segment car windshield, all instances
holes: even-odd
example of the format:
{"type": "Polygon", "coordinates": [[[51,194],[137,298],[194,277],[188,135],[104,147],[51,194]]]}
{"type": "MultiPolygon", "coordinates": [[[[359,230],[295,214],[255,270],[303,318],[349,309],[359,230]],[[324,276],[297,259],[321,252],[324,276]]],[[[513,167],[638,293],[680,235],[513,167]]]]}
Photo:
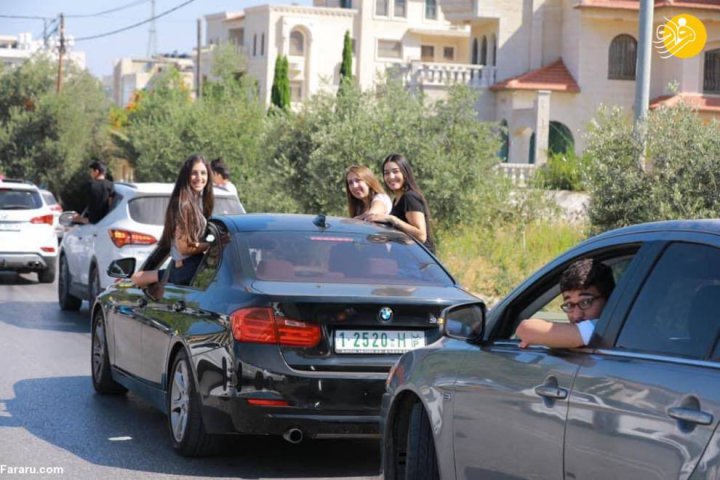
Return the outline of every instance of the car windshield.
{"type": "Polygon", "coordinates": [[[245,259],[244,265],[250,265],[248,275],[261,280],[303,282],[356,283],[373,283],[415,285],[453,286],[453,280],[430,254],[405,235],[397,233],[358,234],[353,233],[266,231],[262,232],[249,232],[234,236],[234,240],[245,259]]]}
{"type": "MultiPolygon", "coordinates": [[[[130,200],[128,203],[130,218],[138,223],[162,226],[164,224],[165,214],[169,200],[169,196],[144,196],[130,200]]],[[[220,197],[216,196],[214,200],[214,207],[213,214],[237,214],[244,213],[238,200],[233,197],[220,197]]]]}
{"type": "Polygon", "coordinates": [[[0,209],[9,210],[17,210],[36,209],[42,207],[42,203],[38,193],[31,190],[21,190],[0,188],[0,209]]]}

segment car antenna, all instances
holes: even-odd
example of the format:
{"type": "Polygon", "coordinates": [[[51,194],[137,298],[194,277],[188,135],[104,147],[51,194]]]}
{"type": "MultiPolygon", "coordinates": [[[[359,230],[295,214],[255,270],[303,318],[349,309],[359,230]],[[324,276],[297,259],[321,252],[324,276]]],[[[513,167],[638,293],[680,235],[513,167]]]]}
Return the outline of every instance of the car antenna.
{"type": "Polygon", "coordinates": [[[330,226],[329,225],[326,221],[326,215],[324,214],[319,214],[314,218],[313,223],[314,225],[322,229],[326,229],[330,226]]]}

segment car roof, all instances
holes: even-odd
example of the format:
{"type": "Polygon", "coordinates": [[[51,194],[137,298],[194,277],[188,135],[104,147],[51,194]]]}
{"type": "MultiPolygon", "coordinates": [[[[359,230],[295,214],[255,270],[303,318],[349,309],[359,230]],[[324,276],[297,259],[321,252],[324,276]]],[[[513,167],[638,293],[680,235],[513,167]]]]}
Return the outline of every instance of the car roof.
{"type": "Polygon", "coordinates": [[[0,180],[0,187],[5,188],[10,188],[20,190],[33,190],[37,191],[39,190],[37,186],[31,182],[23,180],[8,179],[0,180]]]}
{"type": "MultiPolygon", "coordinates": [[[[148,194],[157,194],[170,195],[172,192],[174,187],[174,183],[148,182],[114,182],[114,189],[120,193],[141,194],[143,195],[148,194]]],[[[235,196],[231,193],[214,187],[214,195],[222,197],[231,196],[235,196]]]]}
{"type": "Polygon", "coordinates": [[[720,236],[720,220],[716,219],[694,219],[690,220],[674,220],[651,222],[638,224],[607,231],[592,237],[579,244],[580,245],[588,243],[608,240],[613,238],[638,234],[657,233],[683,232],[685,233],[690,232],[711,234],[720,236]]]}
{"type": "Polygon", "coordinates": [[[335,233],[360,233],[371,234],[389,231],[400,233],[396,230],[372,223],[348,218],[329,216],[325,217],[326,229],[316,225],[319,215],[293,214],[249,213],[251,214],[223,215],[213,217],[223,221],[230,230],[239,232],[264,230],[265,231],[325,231],[335,233]]]}

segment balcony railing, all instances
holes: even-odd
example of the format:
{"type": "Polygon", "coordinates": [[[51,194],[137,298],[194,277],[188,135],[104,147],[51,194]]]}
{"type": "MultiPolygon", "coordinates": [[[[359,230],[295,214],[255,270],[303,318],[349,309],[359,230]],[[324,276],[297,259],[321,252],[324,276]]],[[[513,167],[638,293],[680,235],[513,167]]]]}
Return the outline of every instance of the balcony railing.
{"type": "Polygon", "coordinates": [[[516,187],[524,187],[528,185],[530,179],[537,168],[535,164],[511,163],[500,163],[496,167],[509,178],[516,187]]]}
{"type": "Polygon", "coordinates": [[[485,88],[495,83],[495,67],[479,65],[461,64],[427,63],[414,61],[409,64],[394,67],[395,73],[400,75],[407,87],[440,87],[461,84],[479,88],[485,88]]]}
{"type": "Polygon", "coordinates": [[[491,18],[496,19],[500,18],[500,11],[495,0],[439,0],[438,3],[446,19],[450,21],[461,21],[472,20],[482,18],[487,19],[491,18]]]}

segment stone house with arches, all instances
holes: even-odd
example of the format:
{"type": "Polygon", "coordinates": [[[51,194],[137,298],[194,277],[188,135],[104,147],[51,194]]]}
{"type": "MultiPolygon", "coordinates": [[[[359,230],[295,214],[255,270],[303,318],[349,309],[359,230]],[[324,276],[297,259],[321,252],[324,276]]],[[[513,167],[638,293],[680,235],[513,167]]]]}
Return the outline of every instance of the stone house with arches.
{"type": "MultiPolygon", "coordinates": [[[[379,75],[390,69],[399,72],[407,86],[432,98],[444,95],[450,83],[465,83],[478,90],[477,112],[481,120],[496,121],[507,128],[501,155],[510,168],[526,169],[545,162],[549,153],[571,150],[580,153],[585,148],[583,134],[601,104],[623,106],[631,117],[635,90],[639,0],[314,0],[313,6],[256,6],[237,13],[226,12],[207,16],[206,44],[211,45],[225,41],[235,43],[248,57],[247,73],[257,79],[261,97],[269,104],[276,55],[283,54],[289,57],[292,102],[300,102],[322,89],[337,90],[344,32],[349,31],[354,43],[353,72],[362,88],[371,88],[379,75]]],[[[655,0],[655,28],[680,13],[693,14],[705,24],[708,35],[706,47],[697,57],[662,59],[654,49],[651,76],[651,108],[684,100],[693,103],[704,118],[720,118],[720,0],[655,0]]],[[[210,65],[202,65],[201,72],[209,73],[210,65]]]]}

